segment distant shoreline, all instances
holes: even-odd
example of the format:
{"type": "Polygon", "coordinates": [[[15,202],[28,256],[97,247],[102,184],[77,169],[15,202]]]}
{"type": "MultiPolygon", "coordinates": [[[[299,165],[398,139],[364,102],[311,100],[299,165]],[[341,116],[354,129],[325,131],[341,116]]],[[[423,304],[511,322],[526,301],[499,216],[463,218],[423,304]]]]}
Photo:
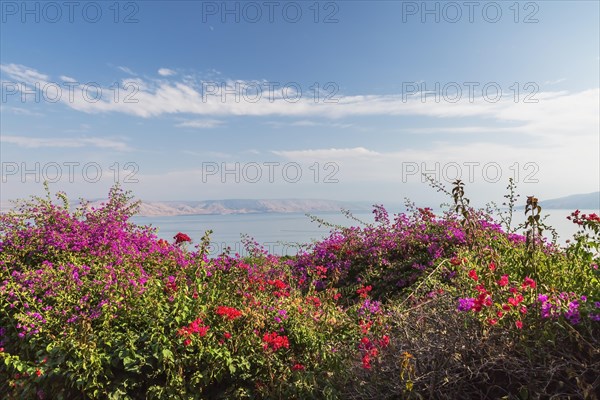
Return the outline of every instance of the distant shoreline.
{"type": "MultiPolygon", "coordinates": [[[[338,212],[343,209],[353,212],[363,212],[372,211],[372,205],[378,202],[355,201],[357,202],[319,199],[227,199],[223,200],[185,201],[155,201],[141,202],[137,216],[144,217],[165,217],[211,215],[243,215],[280,214],[338,212]]],[[[574,210],[578,209],[595,210],[600,213],[600,191],[586,194],[578,194],[554,199],[542,200],[539,203],[543,210],[574,210]]],[[[383,205],[390,210],[406,210],[405,206],[397,203],[387,205],[384,201],[383,205]]],[[[10,202],[1,202],[0,207],[0,213],[6,212],[12,208],[10,202]]],[[[99,207],[106,199],[98,199],[89,203],[91,207],[99,207]]],[[[514,208],[519,211],[524,210],[524,205],[519,205],[514,208]]],[[[434,212],[440,207],[433,207],[434,212]]],[[[500,210],[507,210],[503,206],[500,210]]]]}

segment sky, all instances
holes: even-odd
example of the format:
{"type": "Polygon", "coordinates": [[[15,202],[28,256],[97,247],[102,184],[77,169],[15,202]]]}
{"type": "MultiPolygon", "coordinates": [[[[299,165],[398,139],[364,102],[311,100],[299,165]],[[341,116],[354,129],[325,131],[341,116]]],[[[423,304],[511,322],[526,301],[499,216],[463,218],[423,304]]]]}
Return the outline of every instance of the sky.
{"type": "Polygon", "coordinates": [[[405,196],[418,203],[445,200],[423,181],[426,173],[449,188],[457,177],[466,183],[466,194],[476,202],[500,201],[512,176],[520,194],[549,198],[600,191],[600,3],[596,1],[416,1],[126,1],[26,2],[1,0],[0,5],[0,115],[1,201],[43,193],[42,181],[48,181],[52,191],[65,191],[71,197],[100,198],[118,181],[140,199],[150,201],[246,198],[310,198],[385,203],[402,202],[405,196]]]}

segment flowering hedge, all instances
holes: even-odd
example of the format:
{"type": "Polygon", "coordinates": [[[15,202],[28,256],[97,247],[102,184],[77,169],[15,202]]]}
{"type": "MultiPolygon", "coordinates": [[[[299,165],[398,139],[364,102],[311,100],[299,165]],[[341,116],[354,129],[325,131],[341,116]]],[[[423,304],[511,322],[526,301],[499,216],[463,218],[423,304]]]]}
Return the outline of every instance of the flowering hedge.
{"type": "MultiPolygon", "coordinates": [[[[390,217],[382,206],[375,207],[376,225],[339,229],[304,253],[287,260],[260,252],[249,258],[226,255],[209,259],[202,244],[192,247],[190,236],[179,232],[170,243],[157,237],[154,229],[133,225],[128,219],[137,210],[129,195],[116,187],[111,190],[108,202],[95,210],[84,203],[72,211],[64,194],[57,194],[58,203],[50,197],[22,201],[16,209],[0,217],[0,390],[10,399],[97,398],[272,398],[343,397],[355,383],[391,369],[386,363],[401,341],[393,329],[401,315],[438,298],[454,302],[455,317],[481,321],[478,329],[542,332],[546,323],[565,323],[586,335],[597,333],[600,311],[597,236],[579,234],[565,251],[544,243],[534,253],[527,249],[524,236],[506,233],[487,214],[473,211],[475,233],[469,232],[458,214],[435,215],[428,209],[414,209],[412,213],[390,217]]],[[[413,354],[405,350],[394,368],[400,368],[395,395],[407,396],[422,389],[413,354]]],[[[598,218],[574,215],[576,222],[597,234],[598,218]]]]}

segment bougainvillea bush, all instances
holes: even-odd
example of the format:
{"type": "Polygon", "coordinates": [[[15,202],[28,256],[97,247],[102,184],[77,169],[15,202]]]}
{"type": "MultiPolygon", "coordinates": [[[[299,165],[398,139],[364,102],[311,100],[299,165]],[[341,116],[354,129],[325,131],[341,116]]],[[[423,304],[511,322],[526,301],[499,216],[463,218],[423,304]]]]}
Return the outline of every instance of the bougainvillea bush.
{"type": "Polygon", "coordinates": [[[408,213],[390,216],[382,206],[375,206],[376,224],[332,230],[331,235],[295,257],[282,258],[254,249],[249,257],[225,254],[209,259],[206,240],[197,245],[183,232],[168,242],[158,238],[153,228],[137,226],[129,221],[137,206],[129,194],[116,187],[111,190],[108,201],[96,210],[84,202],[72,210],[64,193],[20,202],[14,210],[0,216],[0,392],[9,399],[91,399],[316,398],[435,398],[520,396],[528,399],[560,393],[573,398],[586,398],[599,389],[599,351],[600,299],[598,240],[600,221],[596,215],[571,215],[582,230],[565,249],[529,233],[540,226],[524,226],[523,236],[503,228],[487,212],[456,208],[438,216],[427,209],[413,208],[408,213]]]}

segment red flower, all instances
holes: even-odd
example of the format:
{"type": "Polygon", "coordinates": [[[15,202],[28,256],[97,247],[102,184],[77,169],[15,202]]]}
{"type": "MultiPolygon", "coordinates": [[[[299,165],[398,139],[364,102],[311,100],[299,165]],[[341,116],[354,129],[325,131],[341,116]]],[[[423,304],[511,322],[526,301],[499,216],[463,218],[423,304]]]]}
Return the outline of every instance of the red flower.
{"type": "Polygon", "coordinates": [[[500,278],[501,279],[497,281],[498,285],[503,287],[504,286],[508,285],[509,283],[508,275],[504,275],[500,278]]]}
{"type": "Polygon", "coordinates": [[[319,298],[315,296],[310,296],[306,298],[306,302],[307,304],[311,304],[311,302],[314,306],[314,307],[318,308],[321,306],[321,302],[319,298]]]}
{"type": "Polygon", "coordinates": [[[317,273],[317,276],[321,279],[325,279],[327,274],[328,270],[326,267],[320,266],[316,266],[315,269],[317,273]]]}
{"type": "Polygon", "coordinates": [[[278,289],[285,289],[287,286],[287,284],[282,281],[278,279],[276,280],[268,280],[267,283],[277,288],[278,289]]]}
{"type": "Polygon", "coordinates": [[[232,337],[231,333],[227,332],[226,331],[223,335],[225,339],[230,339],[232,337]]]}
{"type": "Polygon", "coordinates": [[[36,369],[35,373],[38,377],[42,375],[43,373],[40,369],[36,369]]]}
{"type": "Polygon", "coordinates": [[[475,299],[474,304],[472,309],[474,309],[477,313],[481,310],[483,306],[490,306],[493,304],[491,296],[485,292],[483,292],[475,299]]]}
{"type": "Polygon", "coordinates": [[[522,329],[523,325],[522,321],[518,320],[515,323],[515,324],[518,329],[522,329]]]}
{"type": "Polygon", "coordinates": [[[509,304],[515,307],[524,300],[522,295],[517,295],[517,296],[509,298],[508,300],[509,304]]]}
{"type": "Polygon", "coordinates": [[[198,335],[202,337],[206,335],[206,334],[209,329],[209,327],[207,326],[201,326],[197,331],[198,335]]]}
{"type": "Polygon", "coordinates": [[[526,306],[522,306],[520,310],[520,311],[522,314],[526,314],[527,313],[527,309],[526,306]]]}
{"type": "Polygon", "coordinates": [[[383,336],[379,343],[380,347],[384,348],[388,346],[390,342],[389,336],[387,335],[383,335],[383,336]]]}
{"type": "Polygon", "coordinates": [[[180,328],[178,331],[178,336],[184,336],[188,337],[193,334],[197,334],[201,337],[205,336],[209,330],[208,326],[203,325],[203,322],[201,318],[197,318],[197,319],[191,322],[188,326],[180,328]]]}
{"type": "Polygon", "coordinates": [[[370,285],[360,288],[357,290],[357,294],[359,294],[361,298],[365,298],[367,297],[369,292],[372,290],[372,287],[373,286],[370,285]]]}
{"type": "Polygon", "coordinates": [[[287,336],[280,336],[275,331],[271,333],[267,333],[263,335],[263,343],[264,341],[263,349],[266,350],[270,348],[274,351],[276,351],[283,347],[284,348],[289,348],[289,341],[287,336]]]}
{"type": "Polygon", "coordinates": [[[496,266],[494,262],[490,262],[489,267],[489,268],[492,272],[496,270],[496,266]]]}
{"type": "Polygon", "coordinates": [[[179,244],[185,242],[191,242],[191,238],[186,234],[179,232],[174,236],[175,242],[175,244],[179,244]]]}
{"type": "Polygon", "coordinates": [[[238,266],[240,269],[249,270],[250,266],[247,264],[243,262],[240,262],[238,266]]]}
{"type": "Polygon", "coordinates": [[[363,334],[367,334],[369,331],[373,323],[372,321],[365,322],[360,320],[359,325],[363,334]]]}
{"type": "Polygon", "coordinates": [[[468,272],[468,276],[473,279],[473,280],[478,281],[478,277],[476,271],[473,269],[472,269],[468,272]]]}
{"type": "Polygon", "coordinates": [[[241,316],[242,316],[242,312],[233,307],[219,306],[218,308],[217,306],[216,314],[222,316],[226,317],[229,320],[233,320],[241,316]]]}
{"type": "Polygon", "coordinates": [[[528,277],[525,277],[524,281],[522,284],[522,288],[524,289],[528,287],[532,288],[533,290],[536,286],[536,282],[532,279],[528,277]]]}
{"type": "Polygon", "coordinates": [[[370,358],[369,354],[365,354],[362,359],[362,365],[364,369],[370,369],[371,367],[370,358]]]}
{"type": "Polygon", "coordinates": [[[298,363],[297,363],[293,365],[292,368],[293,371],[300,371],[305,370],[305,368],[302,364],[298,363]]]}
{"type": "Polygon", "coordinates": [[[490,295],[489,295],[487,296],[486,296],[483,302],[484,305],[487,306],[491,306],[493,304],[492,299],[490,295]]]}

